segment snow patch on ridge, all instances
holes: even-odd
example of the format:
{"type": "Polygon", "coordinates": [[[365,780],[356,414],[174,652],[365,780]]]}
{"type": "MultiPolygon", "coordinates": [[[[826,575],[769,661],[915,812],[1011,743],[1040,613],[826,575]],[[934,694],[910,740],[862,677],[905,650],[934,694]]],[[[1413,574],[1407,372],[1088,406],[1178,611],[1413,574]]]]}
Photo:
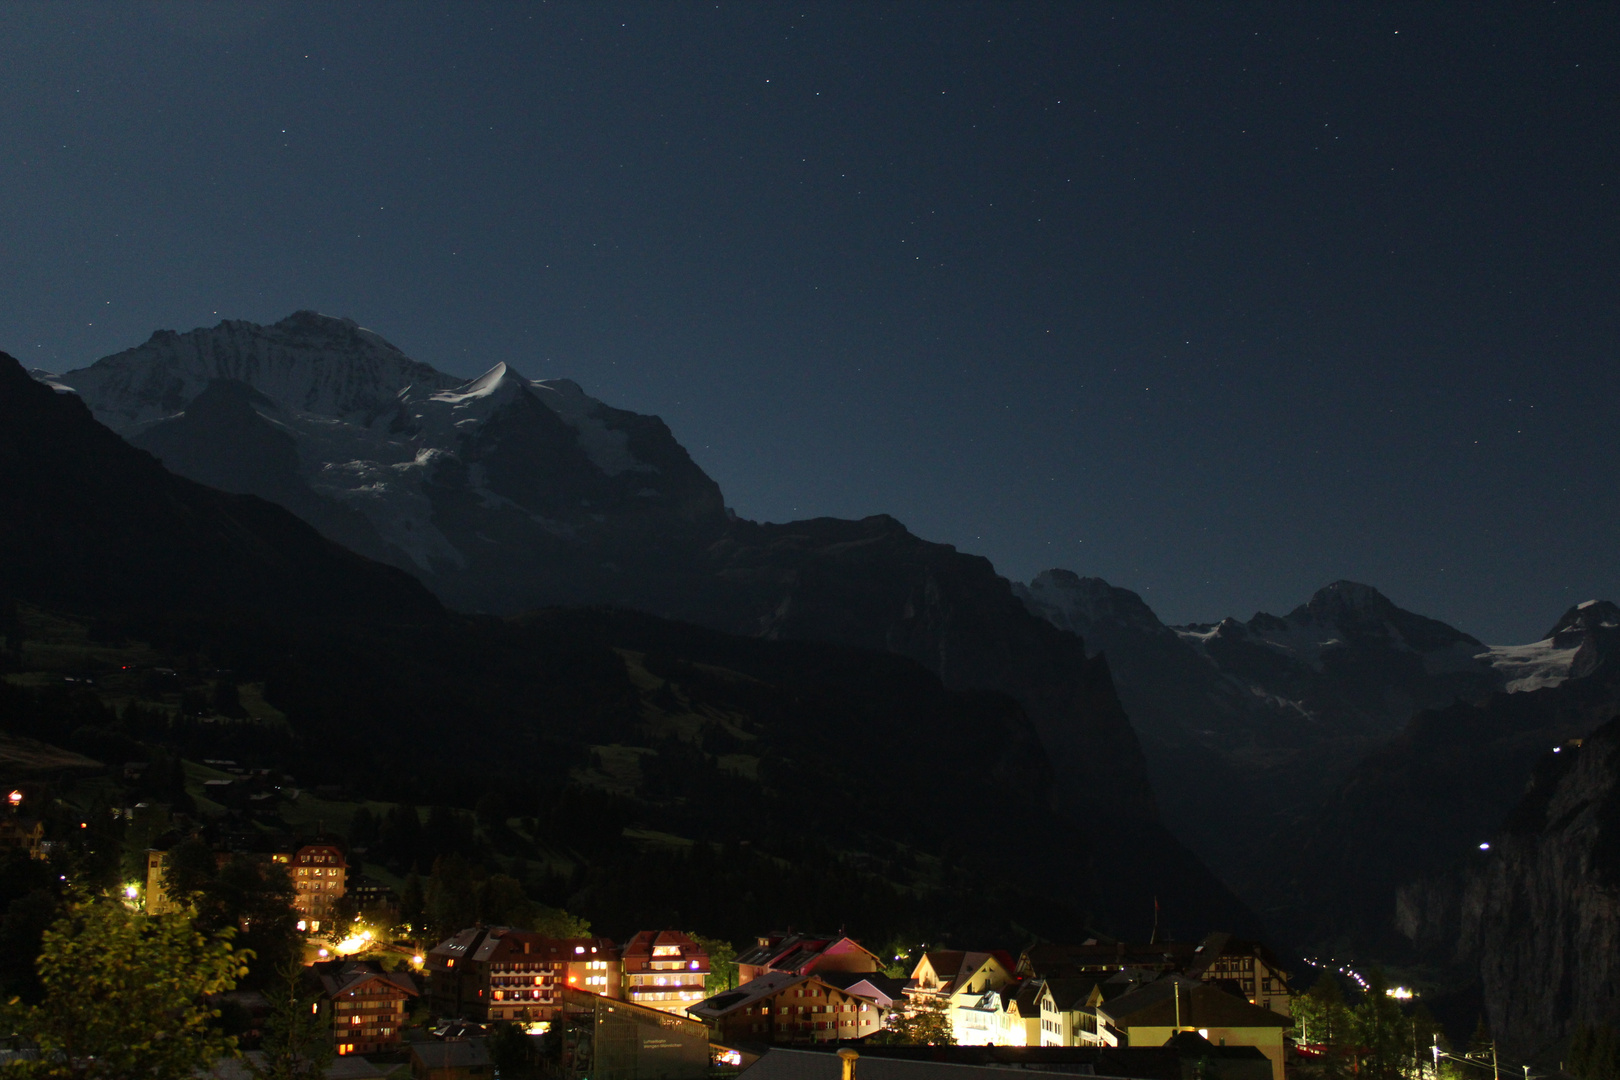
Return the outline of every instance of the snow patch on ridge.
{"type": "Polygon", "coordinates": [[[551,409],[577,432],[580,447],[594,464],[610,477],[630,471],[657,472],[656,467],[641,461],[629,450],[627,432],[609,428],[601,418],[602,403],[586,394],[578,384],[569,379],[533,381],[530,386],[551,409]]]}
{"type": "Polygon", "coordinates": [[[1491,646],[1487,652],[1479,654],[1476,658],[1489,662],[1506,680],[1504,689],[1510,693],[1531,691],[1559,685],[1568,679],[1575,656],[1581,647],[1581,643],[1560,647],[1552,637],[1531,644],[1515,646],[1491,646]]]}

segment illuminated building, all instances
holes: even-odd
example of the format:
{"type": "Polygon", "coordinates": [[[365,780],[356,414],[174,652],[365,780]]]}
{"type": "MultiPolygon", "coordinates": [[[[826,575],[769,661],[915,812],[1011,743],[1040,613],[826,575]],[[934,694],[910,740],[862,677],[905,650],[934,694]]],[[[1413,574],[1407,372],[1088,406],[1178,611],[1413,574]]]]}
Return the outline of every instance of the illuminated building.
{"type": "Polygon", "coordinates": [[[683,1015],[686,1007],[704,999],[710,965],[707,953],[687,935],[677,931],[668,930],[660,932],[644,931],[635,934],[621,950],[622,984],[625,999],[640,1005],[683,1015]]]}
{"type": "MultiPolygon", "coordinates": [[[[323,922],[331,921],[336,905],[346,895],[346,859],[341,848],[329,842],[316,842],[301,846],[295,850],[262,853],[232,851],[229,847],[216,847],[214,852],[217,863],[221,866],[239,853],[280,867],[289,875],[294,887],[293,903],[303,930],[319,931],[323,922]]],[[[168,897],[164,887],[164,872],[169,848],[154,847],[147,850],[146,895],[145,910],[151,914],[165,914],[178,910],[178,906],[168,897]]]]}
{"type": "Polygon", "coordinates": [[[688,1008],[687,1015],[709,1025],[713,1040],[720,1042],[829,1042],[855,1040],[874,1033],[883,1025],[883,1015],[876,1005],[815,976],[772,971],[688,1008]]]}
{"type": "Polygon", "coordinates": [[[1104,1044],[1131,1047],[1161,1047],[1177,1033],[1194,1032],[1218,1047],[1256,1047],[1271,1063],[1272,1080],[1284,1080],[1284,1034],[1292,1023],[1276,1011],[1252,1004],[1212,983],[1170,974],[1124,995],[1106,1000],[1095,1006],[1099,1032],[1104,1044]]]}
{"type": "Polygon", "coordinates": [[[279,853],[271,855],[271,861],[285,866],[293,881],[295,892],[293,905],[311,931],[320,931],[323,922],[331,922],[338,903],[345,895],[346,861],[342,849],[331,843],[315,843],[302,846],[291,856],[279,853]]]}
{"type": "Polygon", "coordinates": [[[481,1022],[498,1021],[549,1022],[558,1014],[563,987],[614,998],[621,997],[621,969],[619,951],[608,938],[552,939],[536,933],[503,927],[474,927],[445,940],[427,953],[425,963],[430,1005],[436,1016],[481,1022]]]}
{"type": "Polygon", "coordinates": [[[1014,959],[1004,951],[969,951],[938,950],[925,953],[912,973],[915,988],[907,993],[914,998],[932,998],[946,1011],[957,1045],[988,1045],[998,1042],[1002,1036],[1001,1001],[995,992],[1013,981],[1014,959]]]}
{"type": "Polygon", "coordinates": [[[334,1048],[338,1055],[385,1053],[398,1049],[407,1017],[409,1000],[420,995],[410,976],[402,973],[386,973],[368,963],[356,961],[328,961],[314,964],[311,969],[320,986],[320,996],[311,1008],[326,1020],[332,1035],[334,1048]]]}

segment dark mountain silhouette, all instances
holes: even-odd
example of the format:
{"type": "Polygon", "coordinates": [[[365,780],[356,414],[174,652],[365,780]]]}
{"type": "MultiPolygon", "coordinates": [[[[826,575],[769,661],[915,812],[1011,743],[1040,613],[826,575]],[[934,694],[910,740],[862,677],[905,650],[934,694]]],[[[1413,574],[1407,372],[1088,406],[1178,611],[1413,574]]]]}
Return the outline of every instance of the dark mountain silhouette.
{"type": "Polygon", "coordinates": [[[134,448],[96,421],[78,397],[53,391],[30,377],[13,357],[0,353],[0,595],[93,610],[308,613],[385,620],[431,620],[442,616],[442,608],[418,583],[397,570],[374,563],[326,539],[294,515],[257,497],[229,495],[170,474],[151,455],[134,448]]]}
{"type": "Polygon", "coordinates": [[[186,334],[160,333],[141,346],[61,376],[110,426],[200,479],[282,502],[337,539],[408,569],[450,606],[505,614],[553,604],[613,603],[745,635],[827,642],[898,653],[922,664],[953,689],[1004,693],[1021,704],[1042,741],[1053,776],[1051,797],[1071,822],[1083,822],[1121,850],[1100,878],[1147,926],[1156,890],[1165,909],[1243,913],[1240,903],[1161,824],[1137,738],[1114,690],[1106,661],[1086,658],[1084,642],[1027,612],[986,560],[916,538],[891,518],[761,525],[727,515],[717,486],[694,464],[661,420],[607,407],[566,380],[528,381],[503,362],[471,382],[438,373],[349,321],[302,312],[269,327],[234,321],[186,334]],[[335,515],[334,507],[365,517],[370,534],[335,515]],[[234,450],[238,432],[263,453],[234,450]]]}

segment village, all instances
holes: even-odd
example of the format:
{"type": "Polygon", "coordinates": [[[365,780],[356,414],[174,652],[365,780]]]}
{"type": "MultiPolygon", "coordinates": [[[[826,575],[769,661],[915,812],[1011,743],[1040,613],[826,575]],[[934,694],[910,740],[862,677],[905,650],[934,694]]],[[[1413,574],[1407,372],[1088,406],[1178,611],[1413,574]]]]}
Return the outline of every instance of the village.
{"type": "MultiPolygon", "coordinates": [[[[764,932],[734,956],[678,929],[640,929],[620,941],[601,936],[559,938],[513,927],[473,925],[429,945],[399,921],[399,897],[366,875],[350,876],[344,845],[333,837],[319,837],[257,857],[291,878],[297,930],[304,936],[311,1009],[329,1039],[343,1076],[382,1075],[389,1064],[407,1060],[419,1080],[490,1076],[495,1064],[492,1043],[504,1032],[520,1032],[554,1075],[629,1080],[690,1077],[757,1069],[751,1076],[772,1076],[772,1055],[784,1050],[875,1054],[890,1062],[927,1045],[929,1061],[1016,1061],[1024,1070],[1085,1065],[1096,1074],[1179,1080],[1197,1063],[1215,1062],[1228,1080],[1284,1080],[1292,1017],[1288,974],[1266,945],[1214,931],[1199,941],[1130,943],[1092,936],[1073,943],[1035,943],[1015,955],[1003,949],[923,949],[917,959],[882,955],[844,933],[764,932]]],[[[167,851],[148,850],[146,880],[129,896],[151,914],[173,913],[167,851]]],[[[248,990],[226,995],[233,1011],[248,1018],[244,1044],[251,1046],[271,1011],[264,993],[248,990]]]]}
{"type": "MultiPolygon", "coordinates": [[[[1320,1062],[1323,1050],[1302,1027],[1284,961],[1263,943],[1215,930],[1195,940],[1122,941],[1080,927],[1069,941],[922,943],[904,950],[841,931],[762,926],[750,941],[730,942],[673,927],[634,926],[618,938],[583,931],[589,923],[528,903],[462,926],[428,916],[422,896],[400,896],[399,879],[368,859],[348,834],[292,829],[256,809],[265,802],[332,813],[341,805],[271,783],[233,760],[187,763],[183,783],[201,817],[162,809],[158,833],[138,826],[150,803],[108,807],[126,866],[139,868],[121,887],[121,903],[142,916],[192,916],[219,881],[234,875],[268,899],[230,909],[244,940],[273,921],[285,927],[298,968],[294,992],[329,1063],[327,1077],[360,1078],[409,1073],[416,1080],[527,1075],[598,1080],[697,1080],[746,1073],[751,1077],[850,1076],[865,1063],[867,1079],[905,1080],[931,1067],[1016,1069],[1162,1080],[1282,1080],[1320,1062]]],[[[75,789],[72,763],[59,763],[51,782],[33,779],[12,788],[0,810],[0,854],[28,865],[78,865],[72,853],[105,830],[91,831],[91,814],[73,828],[71,805],[47,795],[75,789]]],[[[276,1024],[276,993],[260,981],[227,991],[214,1001],[249,1063],[276,1024]]],[[[115,779],[129,800],[151,787],[150,765],[131,764],[115,779]]],[[[223,1079],[247,1075],[231,1060],[215,1070],[223,1079]]],[[[91,784],[111,777],[82,767],[91,784]]]]}

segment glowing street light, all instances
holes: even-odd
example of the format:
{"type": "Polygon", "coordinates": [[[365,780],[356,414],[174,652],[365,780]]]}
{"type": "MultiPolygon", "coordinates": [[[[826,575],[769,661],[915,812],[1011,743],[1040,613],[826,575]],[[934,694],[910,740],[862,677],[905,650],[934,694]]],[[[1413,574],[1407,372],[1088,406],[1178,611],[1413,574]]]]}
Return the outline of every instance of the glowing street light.
{"type": "Polygon", "coordinates": [[[22,803],[24,796],[20,790],[14,789],[7,795],[7,801],[12,808],[16,808],[22,803]]]}

